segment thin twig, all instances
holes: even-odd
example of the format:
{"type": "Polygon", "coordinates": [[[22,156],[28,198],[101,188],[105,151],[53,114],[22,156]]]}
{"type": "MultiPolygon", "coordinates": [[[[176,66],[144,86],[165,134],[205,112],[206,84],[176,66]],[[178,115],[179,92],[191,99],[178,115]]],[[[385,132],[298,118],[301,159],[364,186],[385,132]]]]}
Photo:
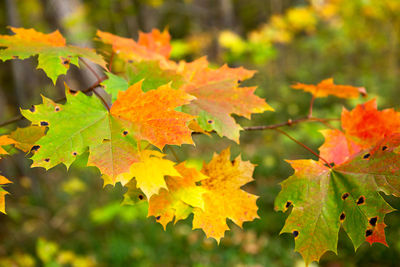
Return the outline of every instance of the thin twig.
{"type": "Polygon", "coordinates": [[[313,94],[311,99],[309,109],[308,118],[312,118],[313,105],[314,103],[315,98],[314,94],[313,94]]]}
{"type": "Polygon", "coordinates": [[[109,72],[112,72],[112,66],[115,53],[113,49],[111,54],[109,63],[108,68],[109,72]]]}
{"type": "Polygon", "coordinates": [[[102,102],[107,109],[109,111],[110,111],[110,107],[106,100],[95,90],[95,89],[94,87],[93,92],[102,102]]]}
{"type": "Polygon", "coordinates": [[[304,144],[294,138],[284,131],[278,128],[273,129],[284,135],[293,141],[307,150],[321,160],[325,163],[326,163],[329,168],[333,168],[332,167],[328,161],[323,158],[315,152],[310,148],[304,144]]]}

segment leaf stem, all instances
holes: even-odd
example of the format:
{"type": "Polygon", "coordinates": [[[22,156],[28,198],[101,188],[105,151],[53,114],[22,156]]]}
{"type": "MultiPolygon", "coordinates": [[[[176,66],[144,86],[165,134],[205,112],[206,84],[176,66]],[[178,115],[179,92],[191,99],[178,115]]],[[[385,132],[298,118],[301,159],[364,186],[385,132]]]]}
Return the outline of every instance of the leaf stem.
{"type": "Polygon", "coordinates": [[[315,96],[313,94],[310,102],[308,117],[308,118],[312,118],[313,105],[315,100],[315,96]]]}
{"type": "Polygon", "coordinates": [[[97,81],[100,81],[101,79],[100,77],[94,69],[81,57],[78,58],[81,60],[81,61],[94,76],[96,77],[97,81]]]}
{"type": "Polygon", "coordinates": [[[304,148],[317,157],[325,163],[329,168],[333,168],[332,167],[328,161],[323,158],[315,152],[310,148],[290,135],[284,131],[278,128],[273,129],[284,135],[296,143],[304,148]]]}

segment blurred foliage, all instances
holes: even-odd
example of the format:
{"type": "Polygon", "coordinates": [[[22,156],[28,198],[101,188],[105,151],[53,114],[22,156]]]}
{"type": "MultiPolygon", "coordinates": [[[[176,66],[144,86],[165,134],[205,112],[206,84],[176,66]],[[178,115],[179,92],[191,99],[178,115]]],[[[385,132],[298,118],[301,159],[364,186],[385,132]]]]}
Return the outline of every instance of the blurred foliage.
{"type": "MultiPolygon", "coordinates": [[[[127,37],[136,37],[138,30],[147,31],[154,27],[162,29],[168,27],[173,37],[173,58],[190,60],[205,55],[216,64],[227,62],[232,66],[242,66],[259,71],[256,77],[244,85],[258,85],[257,94],[265,98],[276,111],[253,116],[252,121],[236,118],[244,125],[262,125],[282,122],[307,115],[311,95],[288,88],[295,82],[315,83],[332,76],[337,83],[366,87],[370,98],[377,97],[380,108],[398,107],[399,70],[400,0],[310,0],[123,0],[119,1],[99,0],[0,0],[0,34],[8,33],[6,25],[21,26],[47,32],[58,29],[72,42],[87,46],[98,46],[92,39],[97,28],[127,37]]],[[[79,159],[68,171],[60,165],[47,172],[39,168],[29,169],[30,162],[21,153],[10,156],[0,162],[0,172],[14,182],[6,187],[11,194],[6,197],[8,215],[0,215],[1,225],[0,266],[302,266],[300,255],[293,252],[294,244],[292,235],[279,235],[286,214],[273,212],[273,201],[279,190],[279,183],[293,172],[282,159],[313,158],[309,153],[273,131],[259,132],[242,132],[240,146],[217,136],[195,136],[196,147],[184,146],[177,150],[179,159],[190,157],[192,166],[199,166],[202,160],[210,161],[213,153],[231,145],[234,156],[241,153],[243,158],[256,164],[255,181],[244,188],[261,196],[258,202],[260,219],[244,225],[244,231],[234,226],[218,246],[214,241],[207,240],[200,230],[191,231],[188,222],[179,222],[163,230],[153,217],[147,218],[145,205],[121,206],[124,189],[121,185],[103,187],[99,172],[94,168],[86,168],[87,155],[79,159]]],[[[20,107],[27,108],[40,102],[40,94],[53,98],[63,97],[63,79],[59,81],[55,90],[42,71],[33,69],[35,58],[31,60],[0,63],[0,123],[18,114],[20,107]]],[[[355,253],[346,234],[341,231],[338,256],[328,253],[323,256],[320,266],[396,266],[400,257],[400,215],[395,211],[386,218],[389,249],[379,244],[371,247],[366,243],[355,253]]],[[[317,100],[314,104],[314,116],[338,119],[343,106],[350,108],[366,99],[345,100],[329,97],[317,100]]],[[[327,126],[313,122],[289,127],[285,129],[297,139],[316,150],[323,140],[318,131],[327,126]]],[[[88,86],[87,79],[75,69],[64,78],[71,86],[82,89],[88,86]]],[[[385,197],[395,208],[400,209],[400,199],[385,197]]],[[[1,133],[15,128],[15,123],[0,129],[1,133]]],[[[26,125],[26,121],[19,121],[18,126],[26,125]]]]}

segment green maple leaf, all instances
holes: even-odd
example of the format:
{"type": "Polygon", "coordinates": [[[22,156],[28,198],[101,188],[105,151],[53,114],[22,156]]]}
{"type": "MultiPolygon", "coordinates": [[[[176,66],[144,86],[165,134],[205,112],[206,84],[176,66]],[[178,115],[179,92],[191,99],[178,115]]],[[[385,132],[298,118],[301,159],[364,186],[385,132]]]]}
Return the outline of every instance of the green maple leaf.
{"type": "Polygon", "coordinates": [[[297,160],[289,162],[295,170],[294,174],[282,183],[282,190],[276,199],[275,204],[276,210],[284,211],[293,206],[292,210],[281,232],[293,233],[295,237],[295,250],[301,253],[306,263],[317,261],[328,250],[337,252],[338,233],[341,225],[347,233],[356,249],[366,240],[371,244],[375,242],[386,244],[384,228],[384,215],[394,210],[383,198],[379,192],[381,191],[387,194],[399,195],[400,185],[398,181],[400,174],[400,168],[398,164],[400,156],[394,152],[389,140],[386,146],[382,143],[378,146],[358,154],[344,163],[331,169],[320,163],[312,160],[297,160]]]}
{"type": "Polygon", "coordinates": [[[64,37],[57,31],[49,34],[45,34],[38,32],[33,29],[16,28],[10,27],[10,29],[16,34],[11,36],[4,35],[0,35],[0,47],[7,47],[4,49],[0,50],[0,59],[5,61],[13,58],[25,59],[38,54],[38,68],[43,69],[49,78],[55,83],[58,77],[63,74],[66,74],[70,64],[78,65],[79,56],[88,59],[104,68],[106,64],[102,57],[96,53],[93,49],[83,48],[66,44],[64,37]]]}
{"type": "Polygon", "coordinates": [[[80,92],[72,93],[66,89],[66,95],[67,101],[65,105],[58,104],[50,99],[43,97],[43,104],[35,106],[29,110],[21,110],[22,115],[31,121],[33,125],[48,126],[49,128],[47,134],[38,141],[33,148],[34,154],[31,159],[33,160],[33,167],[43,167],[47,169],[54,167],[60,163],[64,163],[68,168],[72,163],[76,157],[86,151],[89,146],[99,146],[105,139],[109,139],[111,134],[109,125],[108,112],[97,97],[90,97],[80,92]]]}

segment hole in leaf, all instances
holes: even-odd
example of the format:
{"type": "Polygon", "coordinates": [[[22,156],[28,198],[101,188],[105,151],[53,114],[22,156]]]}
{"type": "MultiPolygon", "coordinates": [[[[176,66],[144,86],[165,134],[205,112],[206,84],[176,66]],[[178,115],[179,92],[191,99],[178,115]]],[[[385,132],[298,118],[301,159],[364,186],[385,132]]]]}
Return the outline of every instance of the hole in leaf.
{"type": "Polygon", "coordinates": [[[292,205],[292,202],[288,201],[287,200],[285,207],[288,208],[292,205]]]}
{"type": "Polygon", "coordinates": [[[366,203],[365,202],[365,197],[364,196],[360,196],[357,201],[356,204],[359,205],[366,203]]]}
{"type": "Polygon", "coordinates": [[[348,198],[349,196],[349,192],[348,194],[347,192],[343,194],[341,198],[343,199],[341,200],[344,200],[348,198]]]}
{"type": "Polygon", "coordinates": [[[30,109],[29,107],[29,109],[32,113],[35,112],[35,106],[32,105],[30,109]]]}
{"type": "Polygon", "coordinates": [[[343,222],[345,220],[346,216],[344,212],[342,212],[340,216],[340,221],[343,222]]]}
{"type": "Polygon", "coordinates": [[[370,153],[368,153],[364,155],[363,158],[364,159],[368,159],[370,157],[370,153]]]}
{"type": "Polygon", "coordinates": [[[56,112],[59,112],[60,111],[60,107],[56,106],[55,109],[56,112]]]}
{"type": "Polygon", "coordinates": [[[71,95],[75,95],[79,92],[77,91],[75,91],[70,89],[68,91],[71,95]]]}
{"type": "Polygon", "coordinates": [[[123,130],[123,134],[125,137],[128,133],[129,132],[125,130],[124,132],[123,130]]]}
{"type": "Polygon", "coordinates": [[[49,162],[50,160],[51,159],[47,158],[43,160],[46,162],[49,162]]]}
{"type": "Polygon", "coordinates": [[[142,199],[143,201],[144,197],[143,195],[139,195],[138,197],[141,201],[142,199]]]}
{"type": "Polygon", "coordinates": [[[49,124],[49,123],[45,121],[41,121],[40,124],[42,126],[48,126],[49,124]]]}
{"type": "Polygon", "coordinates": [[[235,160],[232,160],[231,163],[233,166],[235,164],[235,160]]]}
{"type": "Polygon", "coordinates": [[[375,227],[377,222],[378,217],[377,219],[377,217],[374,217],[370,219],[369,222],[370,225],[375,227]]]}
{"type": "Polygon", "coordinates": [[[295,238],[298,237],[299,233],[297,230],[294,230],[292,233],[295,238]]]}
{"type": "Polygon", "coordinates": [[[367,231],[366,229],[365,236],[367,237],[372,235],[373,234],[373,230],[369,229],[367,231]]]}
{"type": "Polygon", "coordinates": [[[213,122],[213,120],[208,120],[207,123],[212,124],[213,122]]]}
{"type": "Polygon", "coordinates": [[[72,152],[73,156],[77,156],[77,152],[73,152],[73,154],[72,152]]]}
{"type": "Polygon", "coordinates": [[[243,81],[239,80],[238,79],[238,83],[241,83],[243,81]]]}
{"type": "Polygon", "coordinates": [[[32,147],[30,151],[32,152],[35,152],[39,150],[40,146],[41,145],[35,145],[33,146],[32,147]]]}
{"type": "Polygon", "coordinates": [[[383,146],[382,149],[382,151],[385,151],[387,148],[387,146],[383,146]]]}
{"type": "Polygon", "coordinates": [[[160,220],[161,216],[157,216],[156,219],[156,220],[160,220]]]}

